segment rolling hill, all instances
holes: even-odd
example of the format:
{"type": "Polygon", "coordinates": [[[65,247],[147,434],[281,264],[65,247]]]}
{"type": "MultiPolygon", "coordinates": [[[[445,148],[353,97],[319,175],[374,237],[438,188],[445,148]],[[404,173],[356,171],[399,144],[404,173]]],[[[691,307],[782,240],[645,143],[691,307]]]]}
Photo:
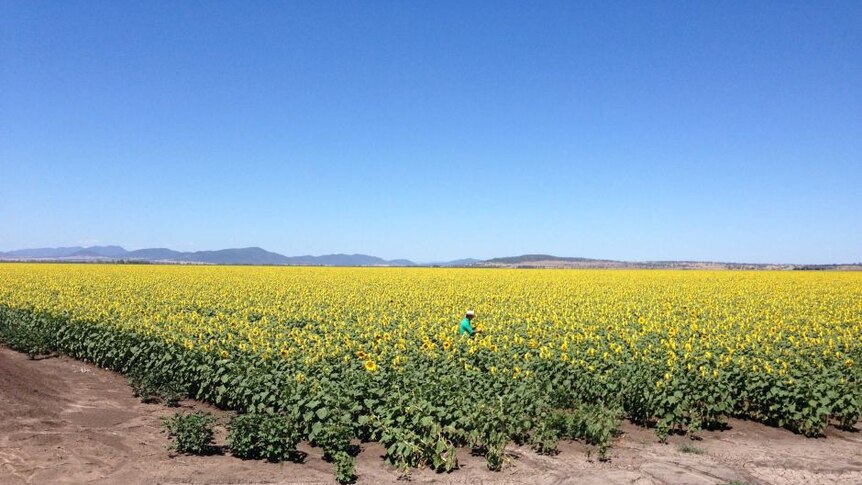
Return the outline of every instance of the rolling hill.
{"type": "Polygon", "coordinates": [[[93,246],[87,247],[38,248],[18,250],[0,253],[0,259],[18,261],[50,261],[101,262],[120,261],[230,265],[297,265],[320,266],[415,266],[414,262],[403,259],[388,261],[378,257],[361,254],[335,254],[316,256],[309,255],[289,257],[257,247],[235,248],[207,251],[184,252],[163,248],[150,248],[128,251],[119,246],[93,246]]]}
{"type": "Polygon", "coordinates": [[[96,246],[84,247],[69,247],[24,249],[4,252],[0,252],[0,261],[123,262],[181,264],[312,266],[410,267],[415,266],[497,268],[610,269],[689,269],[774,270],[862,270],[862,264],[822,264],[816,265],[794,264],[758,264],[692,261],[655,261],[635,262],[577,257],[563,257],[544,254],[530,254],[495,258],[484,260],[467,258],[450,261],[418,264],[406,259],[389,260],[364,254],[346,254],[342,253],[317,256],[307,255],[289,257],[257,247],[235,248],[206,251],[185,252],[164,248],[150,248],[128,251],[119,246],[96,246]]]}

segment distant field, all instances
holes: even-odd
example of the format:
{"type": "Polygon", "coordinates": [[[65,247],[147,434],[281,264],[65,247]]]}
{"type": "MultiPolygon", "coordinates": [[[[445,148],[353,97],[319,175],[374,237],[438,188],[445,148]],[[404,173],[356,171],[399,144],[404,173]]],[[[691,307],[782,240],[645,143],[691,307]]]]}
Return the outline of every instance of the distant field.
{"type": "Polygon", "coordinates": [[[210,267],[92,265],[0,264],[0,339],[21,350],[55,350],[128,374],[145,374],[173,383],[191,396],[241,412],[285,413],[299,423],[303,437],[335,456],[357,439],[381,441],[391,462],[401,467],[429,465],[442,470],[453,466],[454,447],[469,445],[484,453],[492,469],[509,441],[530,442],[540,451],[552,450],[559,439],[578,439],[595,445],[601,453],[611,442],[619,417],[654,427],[659,435],[719,425],[728,416],[743,417],[815,436],[829,425],[853,426],[862,411],[862,272],[779,272],[587,270],[577,271],[478,269],[210,267]],[[467,308],[476,310],[480,337],[458,337],[459,319],[467,308]]]}

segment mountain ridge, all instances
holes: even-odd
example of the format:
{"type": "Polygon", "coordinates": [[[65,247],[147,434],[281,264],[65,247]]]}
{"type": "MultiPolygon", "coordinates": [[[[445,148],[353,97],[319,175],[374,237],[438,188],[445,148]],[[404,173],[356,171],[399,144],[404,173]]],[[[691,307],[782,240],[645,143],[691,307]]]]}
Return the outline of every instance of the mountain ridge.
{"type": "Polygon", "coordinates": [[[147,248],[129,251],[119,245],[83,247],[79,246],[23,249],[0,252],[0,261],[122,262],[181,264],[309,266],[361,266],[365,267],[384,266],[411,267],[417,266],[448,267],[507,268],[612,269],[700,269],[773,270],[799,269],[808,270],[862,270],[862,263],[834,264],[761,264],[697,261],[648,261],[636,262],[578,257],[563,257],[546,254],[527,254],[482,260],[470,258],[439,262],[418,263],[405,259],[386,260],[379,257],[356,253],[352,254],[339,253],[316,256],[311,255],[287,256],[257,247],[233,248],[186,252],[163,248],[147,248]]]}
{"type": "Polygon", "coordinates": [[[333,266],[416,266],[413,262],[405,259],[387,260],[378,257],[361,254],[334,254],[315,256],[309,255],[289,257],[257,247],[234,248],[188,252],[178,251],[165,248],[147,248],[129,251],[119,246],[93,246],[87,247],[74,246],[69,247],[24,249],[4,252],[0,252],[0,260],[13,261],[46,261],[103,262],[120,261],[166,263],[182,263],[228,265],[286,265],[333,266]]]}

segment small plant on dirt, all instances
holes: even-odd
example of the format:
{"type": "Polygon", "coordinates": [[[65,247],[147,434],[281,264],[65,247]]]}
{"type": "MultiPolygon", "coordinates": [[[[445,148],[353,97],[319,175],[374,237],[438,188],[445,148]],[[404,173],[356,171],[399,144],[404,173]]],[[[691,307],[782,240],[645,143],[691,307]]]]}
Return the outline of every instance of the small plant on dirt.
{"type": "Polygon", "coordinates": [[[335,452],[332,456],[332,460],[335,466],[335,477],[339,484],[347,484],[352,483],[356,480],[355,469],[355,459],[347,451],[342,450],[335,452]]]}
{"type": "Polygon", "coordinates": [[[690,445],[686,444],[682,444],[678,448],[680,452],[685,453],[693,454],[697,454],[699,455],[704,453],[704,450],[700,448],[690,445]]]}
{"type": "Polygon", "coordinates": [[[501,470],[506,459],[505,450],[505,444],[499,443],[488,447],[486,456],[487,466],[490,471],[499,471],[501,470]]]}
{"type": "Polygon", "coordinates": [[[297,460],[296,447],[300,439],[300,433],[294,421],[284,414],[265,414],[252,413],[238,415],[231,419],[229,425],[227,443],[232,455],[245,459],[265,459],[271,462],[278,462],[291,459],[297,460]]]}
{"type": "Polygon", "coordinates": [[[217,419],[209,412],[199,411],[194,413],[187,413],[178,412],[169,417],[162,417],[162,427],[168,431],[168,438],[173,442],[169,445],[169,449],[182,453],[200,455],[212,453],[214,449],[214,437],[213,426],[217,419]]]}
{"type": "Polygon", "coordinates": [[[664,444],[668,444],[668,439],[670,432],[670,426],[663,420],[661,420],[657,423],[655,431],[659,441],[659,443],[664,444]]]}
{"type": "Polygon", "coordinates": [[[597,447],[599,461],[606,461],[612,439],[619,434],[619,416],[621,412],[617,409],[613,409],[592,405],[583,405],[571,410],[554,412],[547,420],[545,424],[557,430],[560,439],[578,439],[597,447]]]}
{"type": "Polygon", "coordinates": [[[549,415],[538,427],[534,433],[530,436],[533,447],[538,454],[553,455],[558,454],[558,443],[567,426],[566,419],[566,415],[560,412],[554,412],[549,415]]]}

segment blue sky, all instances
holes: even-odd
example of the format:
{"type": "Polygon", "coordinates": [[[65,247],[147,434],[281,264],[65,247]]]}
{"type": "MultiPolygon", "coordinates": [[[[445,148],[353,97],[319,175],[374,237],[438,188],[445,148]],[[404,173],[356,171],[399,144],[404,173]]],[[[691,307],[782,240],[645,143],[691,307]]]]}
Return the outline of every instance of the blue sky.
{"type": "Polygon", "coordinates": [[[165,246],[180,250],[259,246],[289,255],[354,252],[424,261],[540,252],[561,255],[636,260],[668,259],[813,263],[862,261],[862,2],[142,2],[0,2],[0,250],[42,246],[120,244],[130,249],[165,246]]]}

